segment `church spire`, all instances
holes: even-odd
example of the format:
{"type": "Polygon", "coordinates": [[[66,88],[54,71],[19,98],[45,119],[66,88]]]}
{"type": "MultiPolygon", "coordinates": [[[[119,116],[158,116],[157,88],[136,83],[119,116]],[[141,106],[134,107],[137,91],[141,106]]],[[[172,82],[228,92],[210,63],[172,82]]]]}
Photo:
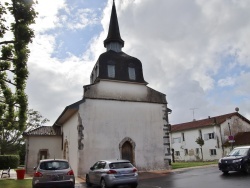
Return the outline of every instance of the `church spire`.
{"type": "Polygon", "coordinates": [[[124,46],[124,42],[121,38],[120,34],[118,21],[117,16],[115,4],[114,0],[113,1],[113,3],[111,15],[109,29],[107,38],[104,41],[104,45],[107,49],[107,51],[110,50],[117,51],[115,52],[120,52],[122,47],[124,46]]]}

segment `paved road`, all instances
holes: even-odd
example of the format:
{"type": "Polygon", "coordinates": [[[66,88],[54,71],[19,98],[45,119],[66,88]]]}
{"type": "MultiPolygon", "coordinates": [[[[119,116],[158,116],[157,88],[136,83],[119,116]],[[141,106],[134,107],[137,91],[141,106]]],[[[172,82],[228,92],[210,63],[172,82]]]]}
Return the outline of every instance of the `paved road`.
{"type": "MultiPolygon", "coordinates": [[[[174,171],[170,173],[165,174],[161,174],[157,176],[153,176],[152,178],[148,177],[139,181],[138,188],[250,188],[250,175],[246,175],[242,173],[231,172],[230,174],[224,175],[220,172],[216,166],[213,167],[205,167],[194,169],[189,169],[178,171],[174,171]]],[[[86,188],[86,186],[83,182],[83,184],[77,184],[75,188],[86,188]]]]}
{"type": "Polygon", "coordinates": [[[230,174],[224,175],[219,171],[217,167],[203,167],[205,168],[191,169],[187,169],[189,170],[171,172],[165,176],[159,177],[158,178],[141,180],[138,188],[239,188],[250,188],[250,175],[246,175],[242,173],[231,172],[230,174]]]}

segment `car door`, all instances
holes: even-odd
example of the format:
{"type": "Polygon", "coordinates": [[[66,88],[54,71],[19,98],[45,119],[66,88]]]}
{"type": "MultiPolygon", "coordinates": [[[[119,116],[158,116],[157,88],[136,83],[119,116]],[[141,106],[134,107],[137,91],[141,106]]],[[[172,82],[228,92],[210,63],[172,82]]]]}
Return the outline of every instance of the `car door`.
{"type": "Polygon", "coordinates": [[[95,180],[96,184],[100,184],[102,176],[103,176],[104,173],[105,175],[107,170],[105,169],[106,163],[105,161],[100,161],[98,164],[97,168],[94,170],[95,178],[95,180]]]}
{"type": "Polygon", "coordinates": [[[96,174],[94,173],[96,173],[96,169],[97,169],[100,162],[99,160],[98,162],[97,162],[90,168],[89,172],[88,176],[89,174],[89,179],[91,183],[96,184],[97,184],[96,174]]]}

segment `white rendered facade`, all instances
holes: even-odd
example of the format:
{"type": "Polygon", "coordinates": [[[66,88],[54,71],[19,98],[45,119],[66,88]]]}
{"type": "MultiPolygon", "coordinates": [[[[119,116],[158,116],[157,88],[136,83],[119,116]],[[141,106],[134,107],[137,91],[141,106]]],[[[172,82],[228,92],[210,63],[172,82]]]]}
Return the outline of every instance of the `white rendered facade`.
{"type": "Polygon", "coordinates": [[[38,163],[40,159],[53,158],[57,158],[61,159],[63,157],[62,154],[61,137],[59,136],[52,136],[49,135],[45,136],[30,136],[26,137],[26,157],[25,161],[26,167],[26,172],[30,174],[34,173],[34,169],[38,163]],[[45,155],[42,154],[46,153],[45,154],[45,155]]]}
{"type": "Polygon", "coordinates": [[[229,135],[235,136],[238,132],[246,132],[250,131],[250,126],[249,121],[244,118],[240,118],[243,116],[234,115],[229,118],[224,120],[220,123],[213,123],[209,125],[175,131],[175,130],[171,132],[171,148],[174,149],[174,159],[177,161],[192,161],[201,160],[202,158],[200,146],[196,143],[196,139],[201,136],[204,141],[204,145],[202,146],[203,156],[203,160],[206,161],[216,160],[224,156],[232,150],[232,146],[227,147],[222,145],[228,140],[229,135]]]}

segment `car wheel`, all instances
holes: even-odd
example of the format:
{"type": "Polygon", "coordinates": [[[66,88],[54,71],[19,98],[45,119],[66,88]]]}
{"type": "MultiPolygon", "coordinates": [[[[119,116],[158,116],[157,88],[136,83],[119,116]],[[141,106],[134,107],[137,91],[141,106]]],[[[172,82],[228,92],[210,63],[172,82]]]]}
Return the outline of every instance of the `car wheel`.
{"type": "Polygon", "coordinates": [[[228,171],[222,171],[224,175],[225,173],[225,175],[228,174],[228,171]]]}
{"type": "Polygon", "coordinates": [[[90,182],[89,177],[90,176],[86,175],[86,185],[88,186],[92,186],[92,184],[90,182]]]}
{"type": "Polygon", "coordinates": [[[244,166],[244,171],[246,174],[250,174],[250,164],[246,163],[244,166]]]}
{"type": "Polygon", "coordinates": [[[101,188],[108,188],[104,179],[101,179],[101,188]]]}

